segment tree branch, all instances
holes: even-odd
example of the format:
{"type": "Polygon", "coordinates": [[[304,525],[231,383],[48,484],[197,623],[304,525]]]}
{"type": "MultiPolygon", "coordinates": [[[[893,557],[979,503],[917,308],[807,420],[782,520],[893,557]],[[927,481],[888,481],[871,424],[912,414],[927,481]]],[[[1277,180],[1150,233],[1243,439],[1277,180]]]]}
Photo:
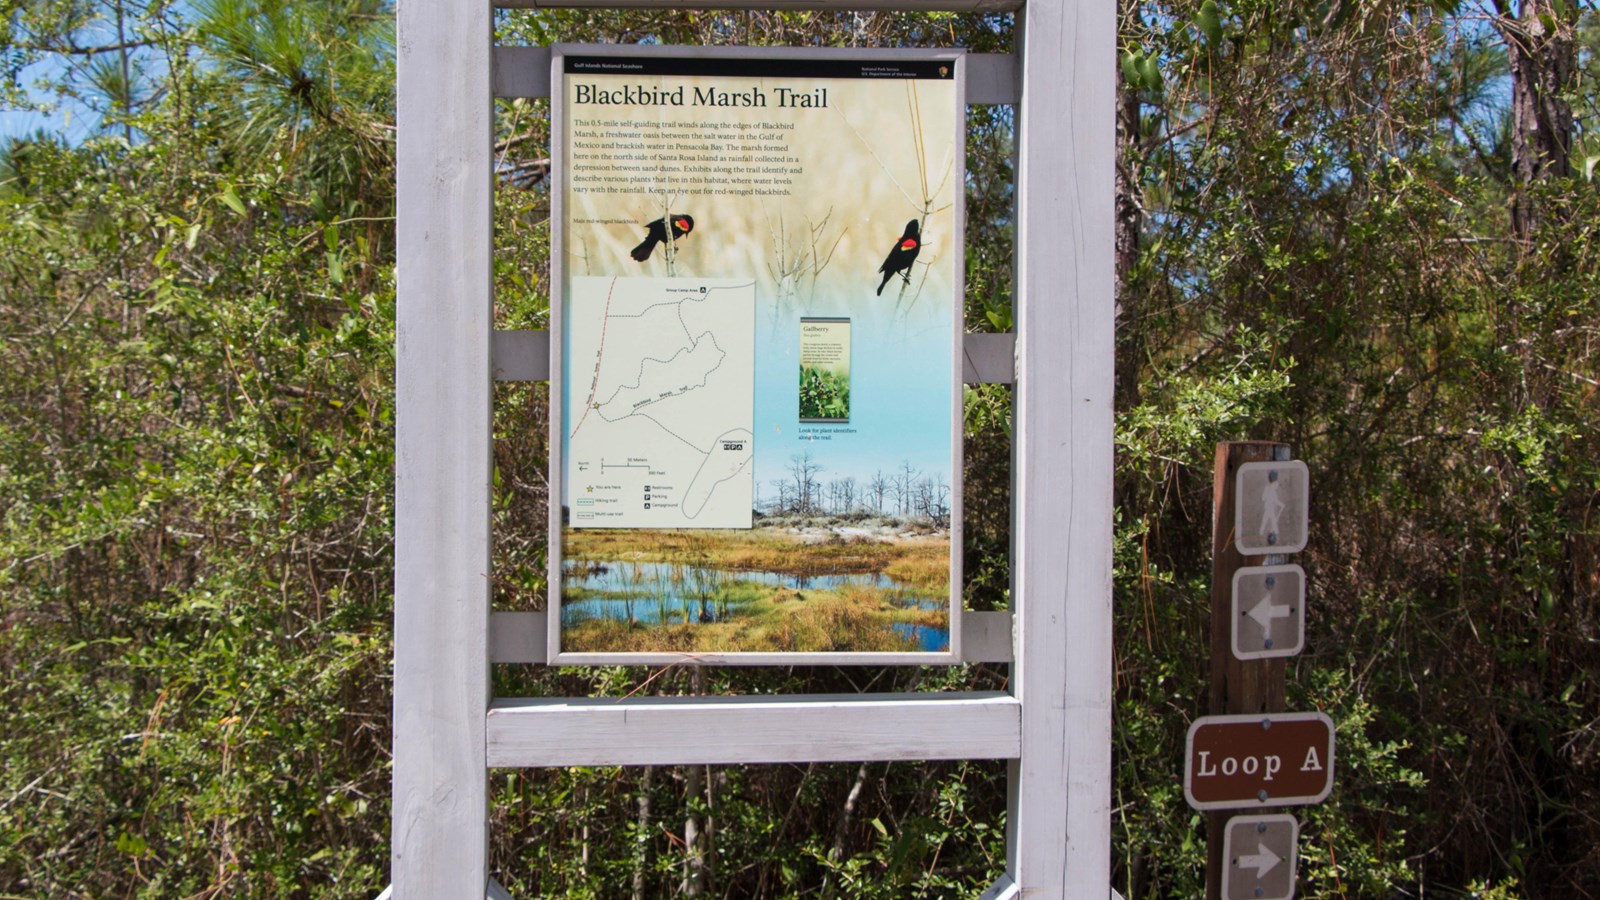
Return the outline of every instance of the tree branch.
{"type": "Polygon", "coordinates": [[[81,46],[68,42],[64,45],[21,43],[12,44],[12,48],[32,52],[79,56],[90,58],[103,53],[113,53],[153,46],[157,43],[149,39],[123,41],[111,44],[88,47],[81,46]]]}

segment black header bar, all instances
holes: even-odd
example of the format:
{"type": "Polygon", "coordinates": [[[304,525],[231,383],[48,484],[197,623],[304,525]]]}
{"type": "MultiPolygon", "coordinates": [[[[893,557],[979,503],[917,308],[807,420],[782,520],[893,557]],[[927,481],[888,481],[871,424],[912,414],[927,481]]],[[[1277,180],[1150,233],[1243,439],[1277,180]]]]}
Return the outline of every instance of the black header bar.
{"type": "Polygon", "coordinates": [[[949,80],[954,77],[955,59],[900,59],[881,57],[853,59],[833,58],[633,56],[569,56],[564,56],[564,71],[569,74],[640,76],[713,76],[797,78],[880,79],[916,79],[949,80]]]}

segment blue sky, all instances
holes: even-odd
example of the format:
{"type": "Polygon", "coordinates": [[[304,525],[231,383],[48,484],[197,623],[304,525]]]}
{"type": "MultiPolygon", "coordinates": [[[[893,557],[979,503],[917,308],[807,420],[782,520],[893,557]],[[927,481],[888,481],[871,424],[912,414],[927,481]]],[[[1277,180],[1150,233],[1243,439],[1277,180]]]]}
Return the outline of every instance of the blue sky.
{"type": "Polygon", "coordinates": [[[36,102],[57,106],[53,112],[47,113],[34,110],[20,110],[12,108],[0,108],[0,138],[22,137],[34,134],[42,130],[64,136],[70,143],[78,143],[89,136],[98,122],[98,116],[86,107],[71,100],[58,100],[35,86],[42,80],[56,80],[63,76],[65,68],[58,60],[50,58],[23,69],[21,82],[36,102]]]}
{"type": "MultiPolygon", "coordinates": [[[[79,144],[100,131],[101,116],[89,106],[69,97],[60,97],[48,84],[65,81],[72,74],[68,64],[81,67],[89,58],[46,55],[39,60],[23,69],[18,80],[30,99],[49,111],[0,107],[0,139],[29,136],[44,131],[62,137],[70,144],[79,144]]],[[[115,23],[109,12],[102,10],[104,17],[76,33],[73,40],[79,47],[112,46],[118,39],[115,23]]],[[[149,49],[135,49],[129,54],[135,65],[133,81],[140,83],[139,67],[149,68],[153,63],[159,70],[160,62],[149,49]]],[[[170,20],[184,21],[190,18],[191,9],[187,3],[179,2],[165,12],[170,20]]],[[[130,41],[136,39],[133,28],[139,12],[130,9],[125,32],[130,41]]]]}

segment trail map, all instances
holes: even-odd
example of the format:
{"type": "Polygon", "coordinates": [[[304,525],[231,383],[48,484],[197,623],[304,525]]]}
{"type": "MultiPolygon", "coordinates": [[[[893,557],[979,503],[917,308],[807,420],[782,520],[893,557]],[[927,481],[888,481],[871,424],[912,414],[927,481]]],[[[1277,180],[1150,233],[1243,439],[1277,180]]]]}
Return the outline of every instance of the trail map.
{"type": "Polygon", "coordinates": [[[755,286],[752,280],[655,277],[572,277],[569,297],[566,358],[570,375],[566,463],[572,528],[748,528],[752,525],[755,286]]]}

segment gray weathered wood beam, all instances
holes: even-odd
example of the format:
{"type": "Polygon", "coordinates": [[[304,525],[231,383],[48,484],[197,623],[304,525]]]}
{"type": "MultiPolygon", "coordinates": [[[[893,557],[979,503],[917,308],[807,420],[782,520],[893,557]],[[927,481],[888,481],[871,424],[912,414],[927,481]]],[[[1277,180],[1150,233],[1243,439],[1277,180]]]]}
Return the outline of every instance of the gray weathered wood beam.
{"type": "Polygon", "coordinates": [[[954,12],[991,13],[1014,12],[1023,6],[1022,0],[877,0],[727,0],[625,0],[494,0],[494,7],[505,9],[552,9],[575,8],[722,10],[733,9],[837,11],[954,12]]]}
{"type": "Polygon", "coordinates": [[[713,764],[1011,758],[1019,751],[1021,711],[1015,698],[1004,692],[960,694],[829,695],[518,699],[495,701],[487,717],[489,767],[713,764]]]}
{"type": "MultiPolygon", "coordinates": [[[[499,381],[544,381],[549,379],[550,366],[549,333],[541,330],[501,330],[494,333],[492,341],[492,366],[495,379],[499,381]]],[[[1011,334],[969,333],[964,336],[963,355],[963,380],[968,384],[1009,383],[1013,382],[1015,337],[1011,334]]]]}
{"type": "Polygon", "coordinates": [[[1034,1],[1027,4],[1019,24],[1023,90],[1018,112],[1017,237],[1017,352],[1013,502],[1012,606],[1017,615],[1014,691],[1023,704],[1023,750],[1011,770],[1008,827],[1009,871],[1025,896],[1042,900],[1107,896],[1109,882],[1112,666],[1111,578],[1113,441],[1114,271],[1112,237],[1114,186],[1115,5],[1107,0],[1034,1]]]}
{"type": "MultiPolygon", "coordinates": [[[[501,98],[547,98],[551,89],[551,55],[548,47],[504,46],[493,49],[493,76],[494,96],[501,98]]],[[[1006,54],[968,54],[966,58],[967,73],[966,100],[971,105],[1015,104],[1019,97],[1017,57],[1006,54]]]]}
{"type": "Polygon", "coordinates": [[[432,0],[405,0],[397,5],[397,279],[393,766],[390,856],[395,898],[481,898],[487,889],[488,805],[484,719],[490,696],[488,653],[492,377],[490,372],[492,219],[491,9],[432,0]]]}

